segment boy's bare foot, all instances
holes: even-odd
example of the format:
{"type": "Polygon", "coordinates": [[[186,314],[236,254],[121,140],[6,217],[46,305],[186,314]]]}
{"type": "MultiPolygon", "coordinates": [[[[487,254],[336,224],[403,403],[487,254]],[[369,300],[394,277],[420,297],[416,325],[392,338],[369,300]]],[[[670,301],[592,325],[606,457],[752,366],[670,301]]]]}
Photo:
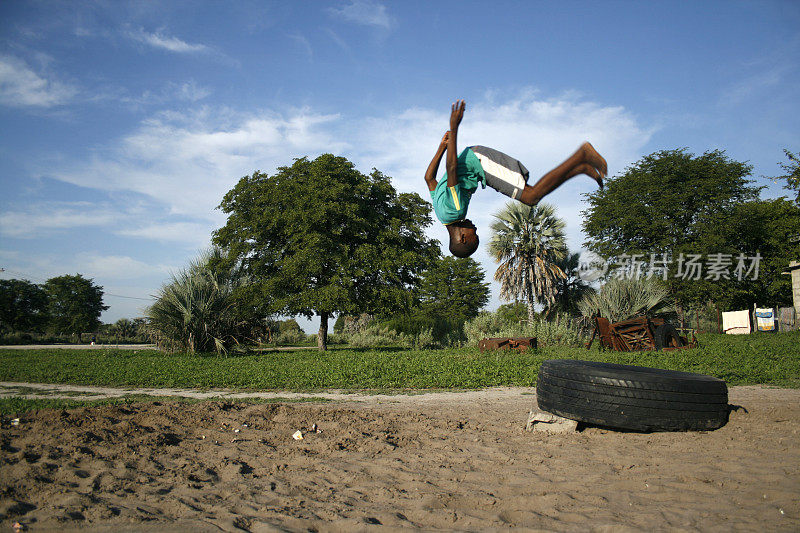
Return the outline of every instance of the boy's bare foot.
{"type": "Polygon", "coordinates": [[[584,160],[595,168],[600,173],[601,177],[605,177],[607,174],[607,162],[594,148],[589,142],[585,142],[580,149],[583,152],[584,160]]]}
{"type": "Polygon", "coordinates": [[[573,168],[569,173],[569,177],[575,176],[581,174],[585,174],[589,176],[595,180],[598,184],[601,189],[603,188],[603,177],[597,169],[593,166],[588,163],[581,163],[573,168]]]}

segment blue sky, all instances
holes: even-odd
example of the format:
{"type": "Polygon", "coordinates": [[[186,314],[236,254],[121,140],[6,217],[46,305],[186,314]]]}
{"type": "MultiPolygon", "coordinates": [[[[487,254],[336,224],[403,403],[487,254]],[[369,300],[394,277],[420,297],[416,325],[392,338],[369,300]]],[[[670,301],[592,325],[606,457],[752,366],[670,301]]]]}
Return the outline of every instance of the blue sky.
{"type": "MultiPolygon", "coordinates": [[[[6,0],[0,4],[0,260],[1,276],[43,281],[52,276],[78,272],[92,278],[106,290],[104,321],[138,316],[161,284],[208,245],[211,232],[225,222],[216,205],[239,178],[258,170],[269,173],[299,157],[331,152],[349,158],[365,173],[374,167],[393,177],[396,189],[428,196],[422,175],[448,123],[450,102],[459,97],[468,101],[458,143],[491,145],[520,159],[536,178],[568,156],[585,139],[606,156],[613,176],[648,152],[685,147],[695,153],[721,148],[733,159],[750,162],[765,197],[782,196],[783,188],[762,177],[779,174],[784,148],[800,151],[800,3],[793,1],[613,2],[450,2],[341,0],[328,2],[51,2],[6,0]]],[[[580,249],[582,195],[595,185],[588,177],[578,177],[547,198],[566,220],[570,247],[580,249]]],[[[486,244],[489,222],[507,200],[489,189],[476,193],[469,212],[486,244]]],[[[496,267],[482,246],[476,256],[491,279],[496,267]]],[[[436,224],[429,234],[443,242],[447,232],[436,224]]],[[[490,308],[499,305],[497,284],[493,284],[490,308]]],[[[301,321],[307,331],[315,331],[317,322],[301,321]]]]}

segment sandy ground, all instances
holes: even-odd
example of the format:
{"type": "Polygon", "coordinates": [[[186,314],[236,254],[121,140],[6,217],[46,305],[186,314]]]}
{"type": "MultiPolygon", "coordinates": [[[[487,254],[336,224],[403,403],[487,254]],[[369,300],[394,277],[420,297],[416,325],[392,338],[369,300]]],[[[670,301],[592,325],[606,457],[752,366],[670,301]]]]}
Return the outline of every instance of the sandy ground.
{"type": "Polygon", "coordinates": [[[528,389],[500,389],[467,393],[350,399],[331,402],[248,405],[214,402],[187,405],[171,403],[40,411],[23,416],[16,427],[5,420],[0,431],[0,510],[3,529],[18,521],[32,531],[81,530],[100,531],[353,531],[406,529],[478,531],[509,529],[579,531],[699,530],[704,531],[800,531],[800,390],[732,387],[729,401],[746,409],[732,412],[729,424],[714,432],[627,433],[591,427],[567,434],[526,433],[523,428],[535,398],[528,389]],[[292,434],[316,423],[322,431],[294,441],[292,434]]]}

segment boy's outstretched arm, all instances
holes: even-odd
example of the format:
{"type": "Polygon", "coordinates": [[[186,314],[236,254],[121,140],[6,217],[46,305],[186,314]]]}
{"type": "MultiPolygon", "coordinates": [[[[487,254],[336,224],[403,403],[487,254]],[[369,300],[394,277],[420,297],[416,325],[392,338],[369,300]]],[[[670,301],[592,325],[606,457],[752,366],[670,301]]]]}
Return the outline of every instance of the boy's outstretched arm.
{"type": "Polygon", "coordinates": [[[449,136],[449,130],[444,135],[436,152],[425,174],[425,180],[430,191],[435,191],[437,184],[436,176],[440,162],[446,150],[449,136]]]}
{"type": "Polygon", "coordinates": [[[451,106],[450,127],[450,132],[447,145],[447,156],[446,165],[448,178],[447,183],[448,187],[452,187],[456,186],[458,182],[457,165],[457,131],[465,110],[465,102],[462,100],[458,100],[451,106]]]}

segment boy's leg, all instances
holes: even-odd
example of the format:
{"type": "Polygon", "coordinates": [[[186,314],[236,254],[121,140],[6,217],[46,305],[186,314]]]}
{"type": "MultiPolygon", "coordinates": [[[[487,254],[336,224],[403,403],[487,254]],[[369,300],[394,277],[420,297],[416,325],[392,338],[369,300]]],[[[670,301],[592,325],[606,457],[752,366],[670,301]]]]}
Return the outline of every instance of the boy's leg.
{"type": "Polygon", "coordinates": [[[526,185],[520,196],[520,201],[528,205],[534,205],[569,179],[579,174],[586,174],[596,180],[602,188],[603,180],[607,173],[607,164],[605,160],[594,148],[590,143],[585,142],[576,152],[554,169],[547,173],[532,186],[526,185]]]}

